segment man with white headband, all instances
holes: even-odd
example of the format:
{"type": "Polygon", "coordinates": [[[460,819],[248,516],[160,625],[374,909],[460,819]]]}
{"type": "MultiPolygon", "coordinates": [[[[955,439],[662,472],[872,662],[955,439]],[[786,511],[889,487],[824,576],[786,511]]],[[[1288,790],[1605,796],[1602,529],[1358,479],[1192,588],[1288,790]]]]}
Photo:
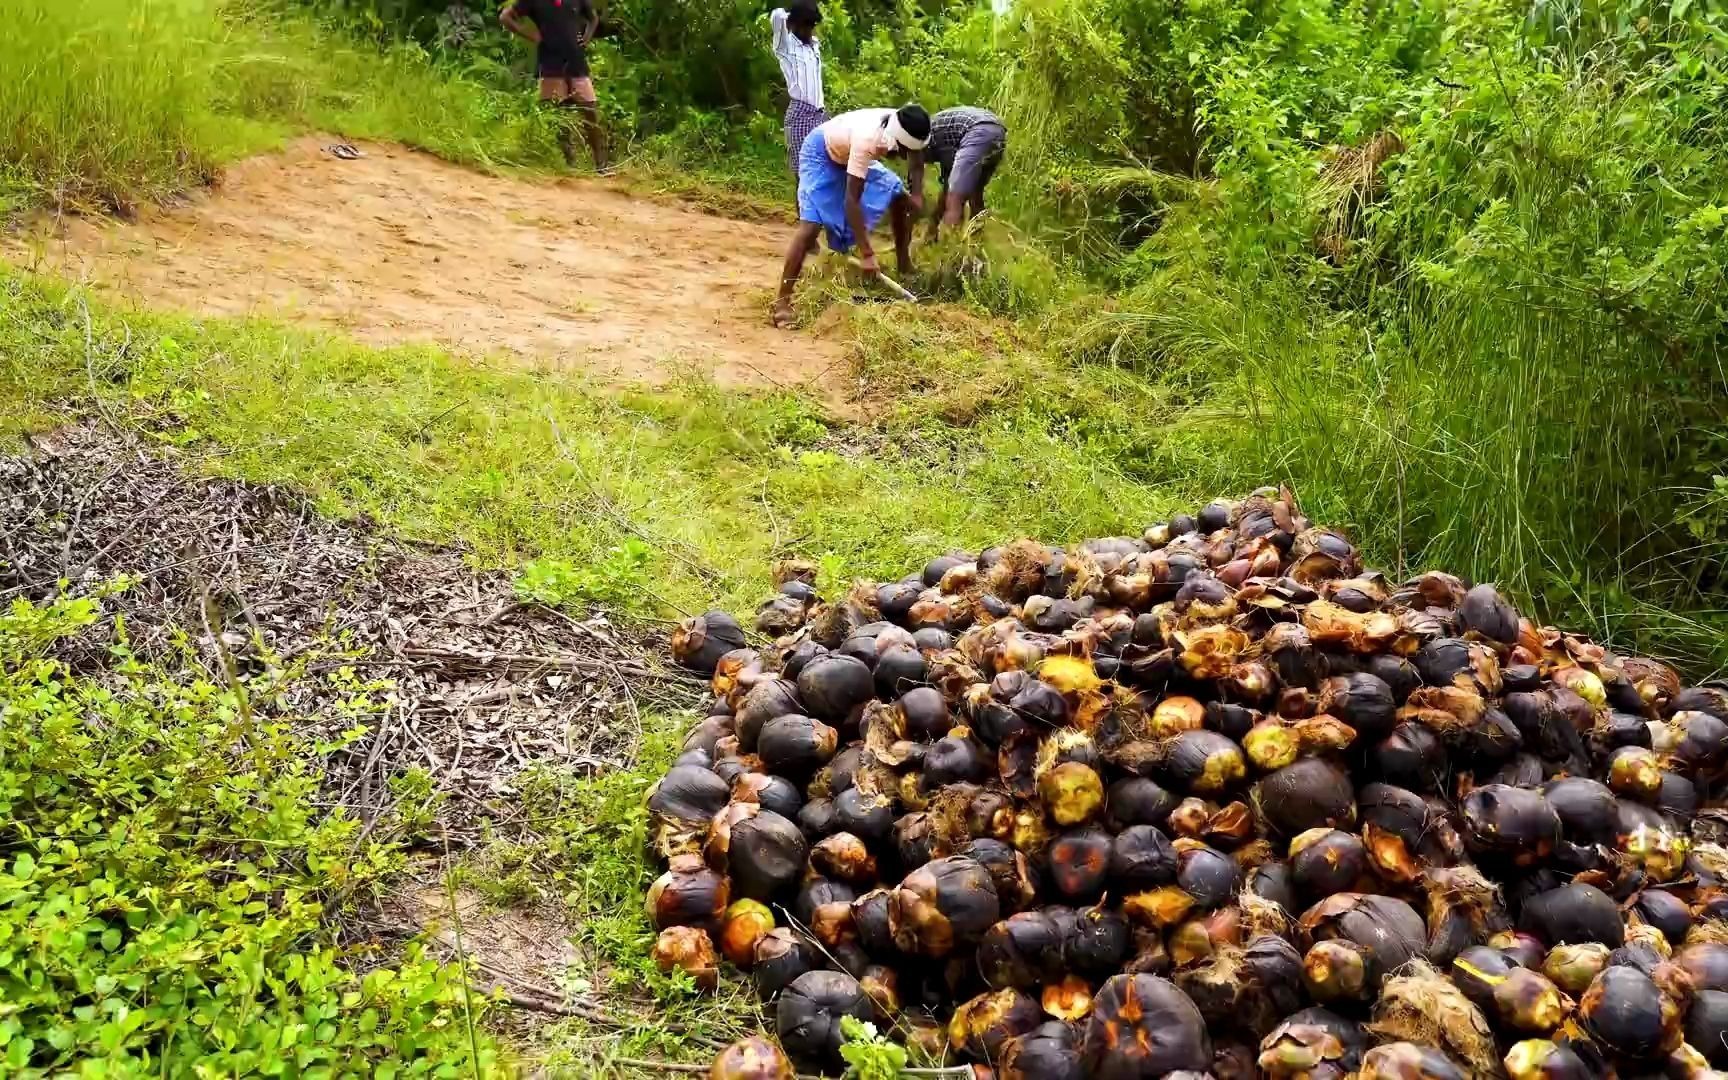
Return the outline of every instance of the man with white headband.
{"type": "Polygon", "coordinates": [[[829,249],[844,253],[856,244],[864,271],[873,275],[879,268],[869,234],[884,215],[890,216],[898,266],[902,273],[910,271],[911,215],[922,209],[923,149],[930,136],[931,118],[921,106],[909,104],[897,110],[884,108],[858,110],[837,116],[808,133],[800,151],[798,175],[799,224],[787,251],[773,317],[776,326],[789,326],[792,321],[791,299],[807,253],[820,232],[827,231],[829,249]],[[909,161],[909,185],[883,164],[883,158],[904,155],[909,161]]]}

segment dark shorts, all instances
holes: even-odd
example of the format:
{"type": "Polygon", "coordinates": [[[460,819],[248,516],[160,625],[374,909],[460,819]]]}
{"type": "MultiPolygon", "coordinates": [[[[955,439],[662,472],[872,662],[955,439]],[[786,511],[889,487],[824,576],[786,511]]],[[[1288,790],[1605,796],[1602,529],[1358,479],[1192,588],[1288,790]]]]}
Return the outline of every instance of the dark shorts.
{"type": "Polygon", "coordinates": [[[557,49],[547,49],[543,43],[537,54],[537,73],[540,78],[588,78],[590,73],[585,47],[574,46],[557,49]]]}
{"type": "Polygon", "coordinates": [[[1006,144],[1006,131],[1002,125],[988,122],[976,124],[964,134],[956,151],[951,169],[945,170],[942,180],[944,188],[956,195],[973,195],[981,193],[992,177],[1002,158],[1006,144]]]}

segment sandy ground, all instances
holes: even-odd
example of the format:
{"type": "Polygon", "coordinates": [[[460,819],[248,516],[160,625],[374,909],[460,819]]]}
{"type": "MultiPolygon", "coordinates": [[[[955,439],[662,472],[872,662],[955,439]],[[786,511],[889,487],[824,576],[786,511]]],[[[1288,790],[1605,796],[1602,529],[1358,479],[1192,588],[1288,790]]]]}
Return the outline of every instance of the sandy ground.
{"type": "Polygon", "coordinates": [[[464,352],[504,354],[617,383],[658,383],[694,367],[724,385],[797,385],[829,395],[841,379],[843,347],[819,334],[776,332],[766,314],[787,231],[777,226],[735,221],[621,193],[595,181],[534,182],[482,175],[398,146],[360,143],[361,160],[340,160],[323,149],[331,141],[308,138],[279,154],[252,159],[229,169],[219,187],[172,207],[150,209],[132,224],[105,219],[40,219],[0,241],[0,251],[20,265],[88,281],[154,307],[211,315],[269,315],[339,328],[369,343],[433,342],[464,352]]]}

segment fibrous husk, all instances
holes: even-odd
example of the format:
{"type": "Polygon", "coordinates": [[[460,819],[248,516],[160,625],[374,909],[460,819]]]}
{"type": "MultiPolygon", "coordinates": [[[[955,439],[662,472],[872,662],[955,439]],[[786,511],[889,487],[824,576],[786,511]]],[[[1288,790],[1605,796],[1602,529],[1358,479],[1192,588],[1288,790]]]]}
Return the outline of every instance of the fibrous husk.
{"type": "Polygon", "coordinates": [[[984,575],[984,585],[992,594],[1011,603],[1019,603],[1044,587],[1049,552],[1042,544],[1030,539],[1021,539],[1007,545],[996,562],[984,575]]]}
{"type": "Polygon", "coordinates": [[[1684,942],[1688,946],[1699,944],[1728,944],[1728,919],[1706,919],[1696,923],[1689,929],[1684,942]]]}
{"type": "Polygon", "coordinates": [[[1265,934],[1286,938],[1294,927],[1293,920],[1280,904],[1262,897],[1245,888],[1238,896],[1237,902],[1243,921],[1244,940],[1251,940],[1255,937],[1265,934]]]}
{"type": "Polygon", "coordinates": [[[1469,1065],[1472,1076],[1499,1076],[1499,1058],[1493,1034],[1485,1015],[1451,982],[1424,961],[1415,961],[1384,982],[1368,1030],[1391,1041],[1405,1041],[1440,1049],[1469,1065]]]}
{"type": "Polygon", "coordinates": [[[812,585],[817,581],[818,565],[808,560],[797,558],[778,560],[772,565],[771,576],[773,585],[777,588],[791,581],[797,581],[812,585]]]}
{"type": "Polygon", "coordinates": [[[1509,927],[1498,887],[1468,863],[1457,866],[1431,869],[1422,874],[1420,884],[1426,896],[1429,925],[1433,926],[1449,911],[1461,909],[1466,912],[1479,940],[1509,927]]]}

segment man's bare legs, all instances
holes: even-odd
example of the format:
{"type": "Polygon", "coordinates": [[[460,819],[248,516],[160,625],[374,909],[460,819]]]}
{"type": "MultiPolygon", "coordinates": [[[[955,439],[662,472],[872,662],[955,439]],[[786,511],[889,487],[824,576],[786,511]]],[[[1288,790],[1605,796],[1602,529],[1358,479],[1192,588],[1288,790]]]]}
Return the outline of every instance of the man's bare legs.
{"type": "MultiPolygon", "coordinates": [[[[793,235],[783,263],[781,281],[772,314],[774,326],[789,327],[793,321],[792,302],[795,286],[801,274],[807,255],[814,250],[822,228],[818,223],[800,221],[793,235]]],[[[898,268],[903,275],[913,271],[910,249],[913,224],[910,198],[903,192],[891,201],[889,212],[898,268]]]]}
{"type": "Polygon", "coordinates": [[[910,197],[902,191],[893,200],[890,205],[890,217],[898,268],[903,275],[912,272],[910,248],[912,232],[912,217],[913,213],[910,197]]]}
{"type": "Polygon", "coordinates": [[[577,114],[575,124],[567,122],[560,125],[559,142],[567,164],[573,166],[576,162],[576,126],[581,128],[589,149],[596,172],[605,173],[609,165],[605,134],[599,116],[596,97],[591,78],[543,77],[540,82],[541,100],[559,108],[561,112],[577,114]]]}
{"type": "Polygon", "coordinates": [[[821,227],[818,223],[800,221],[789,244],[783,264],[781,280],[772,315],[774,325],[778,327],[789,327],[793,321],[792,304],[793,292],[807,256],[815,247],[821,227]]]}

